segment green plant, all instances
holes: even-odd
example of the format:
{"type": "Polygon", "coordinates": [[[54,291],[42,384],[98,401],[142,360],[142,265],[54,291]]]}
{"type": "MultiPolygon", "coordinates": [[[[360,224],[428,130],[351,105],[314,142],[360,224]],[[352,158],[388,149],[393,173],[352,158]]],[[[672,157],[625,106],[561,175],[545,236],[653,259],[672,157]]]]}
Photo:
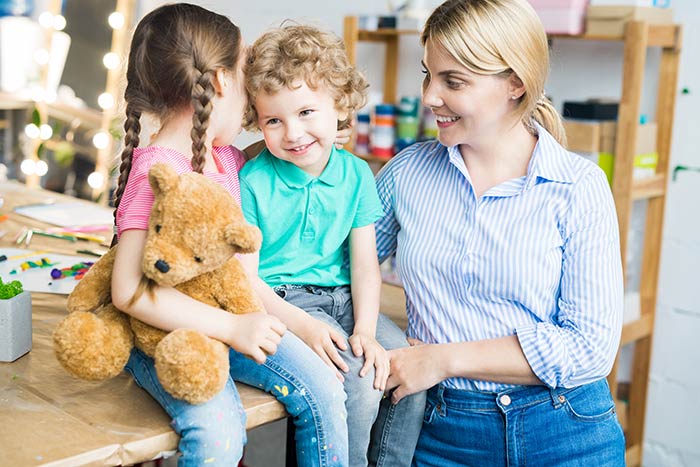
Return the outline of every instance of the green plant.
{"type": "Polygon", "coordinates": [[[20,281],[16,280],[12,281],[8,283],[4,283],[0,277],[0,299],[10,299],[18,295],[23,292],[23,287],[20,281]]]}

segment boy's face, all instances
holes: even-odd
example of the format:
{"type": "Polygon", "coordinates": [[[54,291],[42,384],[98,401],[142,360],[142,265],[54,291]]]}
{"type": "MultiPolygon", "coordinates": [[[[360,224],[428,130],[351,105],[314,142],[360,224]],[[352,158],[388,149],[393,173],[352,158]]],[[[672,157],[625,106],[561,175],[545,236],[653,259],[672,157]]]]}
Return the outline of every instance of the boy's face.
{"type": "Polygon", "coordinates": [[[335,107],[335,102],[330,92],[322,86],[315,90],[309,88],[305,81],[301,80],[294,83],[293,89],[285,88],[273,94],[260,93],[255,99],[255,105],[258,115],[258,124],[263,133],[266,144],[271,153],[278,158],[292,163],[312,176],[317,177],[322,173],[327,164],[337,134],[337,123],[341,116],[335,107]]]}

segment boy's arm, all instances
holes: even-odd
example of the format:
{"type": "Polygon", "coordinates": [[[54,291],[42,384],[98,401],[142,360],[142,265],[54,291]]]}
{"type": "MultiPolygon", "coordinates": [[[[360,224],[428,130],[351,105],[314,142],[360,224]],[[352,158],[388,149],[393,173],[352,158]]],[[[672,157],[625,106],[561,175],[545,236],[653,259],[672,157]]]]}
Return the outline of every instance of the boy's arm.
{"type": "Polygon", "coordinates": [[[349,340],[352,350],[356,356],[365,355],[365,363],[360,372],[360,376],[364,376],[371,367],[375,366],[375,388],[384,390],[389,372],[389,361],[387,353],[376,340],[376,329],[379,310],[381,283],[381,277],[377,258],[374,223],[365,226],[352,229],[350,235],[350,250],[351,286],[355,324],[353,334],[349,340]]]}
{"type": "Polygon", "coordinates": [[[327,365],[335,370],[338,378],[343,381],[343,377],[337,368],[345,372],[350,370],[336,349],[347,350],[344,336],[331,327],[307,314],[304,310],[287,302],[275,293],[273,289],[258,276],[258,267],[259,261],[258,252],[250,254],[240,255],[239,258],[254,289],[263,303],[265,310],[282,321],[287,327],[291,331],[300,338],[322,358],[327,365]]]}

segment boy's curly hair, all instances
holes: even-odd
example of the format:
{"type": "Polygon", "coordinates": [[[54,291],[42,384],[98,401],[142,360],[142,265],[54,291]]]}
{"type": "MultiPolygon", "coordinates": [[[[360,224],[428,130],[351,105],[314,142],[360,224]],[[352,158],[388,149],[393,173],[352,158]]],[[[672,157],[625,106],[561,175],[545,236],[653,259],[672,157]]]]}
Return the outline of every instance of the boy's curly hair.
{"type": "Polygon", "coordinates": [[[362,107],[366,102],[369,84],[363,76],[348,60],[342,40],[333,34],[314,27],[294,24],[283,26],[267,32],[254,42],[249,51],[245,68],[246,88],[248,95],[248,104],[243,124],[247,130],[259,130],[257,112],[254,104],[258,93],[273,94],[285,87],[292,89],[295,82],[303,79],[309,87],[315,90],[322,86],[326,87],[333,96],[338,111],[348,115],[346,119],[338,122],[338,128],[345,128],[351,120],[353,112],[362,107]]]}

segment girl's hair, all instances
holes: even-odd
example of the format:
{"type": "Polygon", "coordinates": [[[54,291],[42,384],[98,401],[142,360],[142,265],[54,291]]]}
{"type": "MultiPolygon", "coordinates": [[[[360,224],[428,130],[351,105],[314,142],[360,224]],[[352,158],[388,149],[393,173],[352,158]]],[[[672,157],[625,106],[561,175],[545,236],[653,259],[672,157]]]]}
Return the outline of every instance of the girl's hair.
{"type": "Polygon", "coordinates": [[[342,40],[333,34],[314,27],[299,25],[286,25],[265,33],[254,43],[249,51],[245,71],[248,106],[244,119],[244,127],[249,130],[259,130],[257,113],[254,103],[258,93],[273,94],[285,87],[292,89],[297,81],[304,80],[309,87],[315,90],[323,85],[333,96],[337,111],[349,114],[346,119],[338,123],[339,128],[345,127],[352,118],[352,113],[365,104],[369,84],[362,75],[348,60],[342,40]]]}
{"type": "Polygon", "coordinates": [[[227,18],[195,5],[179,3],[162,6],[147,14],[139,23],[132,38],[126,76],[127,80],[125,94],[126,111],[124,147],[122,152],[118,183],[115,195],[115,215],[126,185],[131,165],[133,151],[139,144],[141,114],[151,114],[165,122],[172,113],[192,106],[194,110],[192,132],[192,168],[201,173],[204,165],[206,133],[212,108],[211,98],[215,95],[214,81],[216,72],[221,69],[232,73],[238,64],[241,46],[240,29],[227,18]]]}
{"type": "Polygon", "coordinates": [[[522,81],[526,92],[518,99],[517,112],[527,128],[534,132],[532,119],[538,122],[562,144],[566,145],[566,138],[561,118],[544,93],[544,86],[549,69],[549,52],[547,38],[541,22],[532,7],[524,0],[447,0],[433,11],[428,19],[421,35],[421,43],[424,47],[429,39],[442,47],[456,60],[475,74],[509,76],[512,72],[522,81]]]}

